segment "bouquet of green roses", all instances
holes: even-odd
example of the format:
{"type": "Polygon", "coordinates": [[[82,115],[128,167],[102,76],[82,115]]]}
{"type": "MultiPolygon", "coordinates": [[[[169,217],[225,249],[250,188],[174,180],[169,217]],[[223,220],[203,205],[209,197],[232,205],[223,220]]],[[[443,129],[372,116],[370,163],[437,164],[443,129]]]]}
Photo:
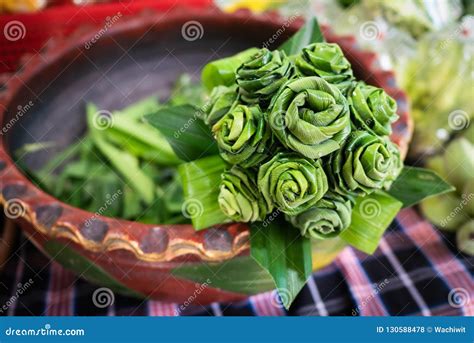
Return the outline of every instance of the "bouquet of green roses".
{"type": "Polygon", "coordinates": [[[404,167],[398,147],[390,141],[391,124],[398,119],[396,102],[384,90],[355,79],[349,62],[338,45],[325,42],[315,18],[277,50],[251,48],[230,57],[208,63],[202,73],[202,80],[209,93],[208,102],[201,108],[185,105],[166,107],[146,117],[147,121],[160,130],[183,163],[178,168],[184,192],[184,205],[196,231],[230,222],[247,222],[250,227],[251,256],[273,276],[276,287],[285,292],[284,305],[288,307],[311,273],[310,240],[326,240],[338,237],[366,253],[373,253],[382,235],[402,206],[412,206],[425,197],[449,191],[451,187],[432,172],[417,168],[404,167]]]}

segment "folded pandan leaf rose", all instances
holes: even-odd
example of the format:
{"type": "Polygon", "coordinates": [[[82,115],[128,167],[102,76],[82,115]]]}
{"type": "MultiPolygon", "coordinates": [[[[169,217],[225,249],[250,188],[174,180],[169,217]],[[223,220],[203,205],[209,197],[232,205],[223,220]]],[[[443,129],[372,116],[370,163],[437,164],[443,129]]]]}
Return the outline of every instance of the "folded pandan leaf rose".
{"type": "Polygon", "coordinates": [[[268,162],[260,166],[258,174],[258,185],[259,189],[266,201],[270,212],[275,207],[282,212],[289,215],[294,215],[300,213],[312,206],[323,197],[328,190],[328,181],[325,173],[319,160],[313,160],[305,158],[297,154],[289,153],[278,153],[268,162]]]}
{"type": "Polygon", "coordinates": [[[347,90],[354,78],[350,63],[345,57],[342,51],[338,45],[333,43],[327,43],[324,42],[312,44],[303,49],[295,58],[295,64],[299,73],[305,76],[319,76],[329,83],[336,84],[341,91],[347,90]]]}
{"type": "Polygon", "coordinates": [[[279,89],[294,73],[294,66],[284,52],[280,51],[270,51],[264,48],[260,50],[252,56],[237,69],[236,74],[236,81],[239,88],[239,92],[243,101],[248,104],[259,104],[265,107],[269,102],[271,98],[279,89]]]}
{"type": "Polygon", "coordinates": [[[216,86],[218,87],[213,88],[208,101],[204,106],[205,118],[205,122],[209,125],[213,125],[226,114],[228,113],[233,106],[235,106],[238,95],[236,87],[216,86]]]}
{"type": "Polygon", "coordinates": [[[299,214],[294,216],[286,216],[286,218],[294,227],[298,228],[304,237],[316,239],[324,239],[336,237],[339,233],[348,228],[351,222],[352,208],[352,204],[349,198],[330,191],[313,206],[299,214]]]}
{"type": "Polygon", "coordinates": [[[398,149],[394,146],[388,140],[365,131],[354,131],[349,136],[343,148],[336,153],[330,156],[327,172],[337,192],[341,194],[360,195],[370,194],[377,189],[381,189],[394,179],[394,174],[398,174],[394,170],[394,166],[398,169],[401,163],[398,149]]]}
{"type": "Polygon", "coordinates": [[[365,130],[378,135],[390,135],[392,130],[390,125],[398,119],[396,101],[387,94],[383,89],[368,85],[362,82],[358,82],[353,89],[349,92],[348,99],[350,107],[351,117],[353,125],[359,130],[365,130]]]}
{"type": "Polygon", "coordinates": [[[265,119],[263,114],[258,106],[237,105],[223,117],[212,127],[212,131],[217,142],[222,158],[230,164],[238,164],[243,167],[247,168],[258,164],[267,158],[272,149],[272,137],[270,128],[265,119]]]}
{"type": "Polygon", "coordinates": [[[400,151],[397,145],[391,141],[388,137],[382,137],[386,142],[388,150],[390,151],[392,155],[390,173],[384,185],[385,190],[389,190],[392,184],[399,176],[404,166],[403,161],[400,155],[400,151]]]}
{"type": "Polygon", "coordinates": [[[270,126],[275,135],[284,146],[309,158],[315,159],[325,156],[339,149],[350,132],[350,118],[348,102],[337,88],[319,77],[306,77],[287,82],[273,100],[269,117],[270,126]]]}
{"type": "Polygon", "coordinates": [[[262,221],[266,217],[268,208],[266,203],[259,193],[257,186],[257,174],[247,169],[244,169],[234,165],[230,170],[226,171],[222,175],[222,179],[218,199],[219,205],[224,214],[235,221],[242,222],[249,222],[262,221]]]}

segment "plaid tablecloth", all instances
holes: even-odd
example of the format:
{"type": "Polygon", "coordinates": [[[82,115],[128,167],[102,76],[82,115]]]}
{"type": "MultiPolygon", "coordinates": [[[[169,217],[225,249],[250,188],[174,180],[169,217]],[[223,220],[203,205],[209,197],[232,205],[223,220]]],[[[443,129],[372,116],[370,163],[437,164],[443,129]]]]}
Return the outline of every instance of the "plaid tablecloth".
{"type": "MultiPolygon", "coordinates": [[[[217,303],[204,307],[193,305],[187,306],[179,315],[219,316],[256,315],[272,316],[295,315],[351,315],[474,315],[474,258],[462,254],[456,250],[452,236],[441,233],[420,218],[414,209],[405,209],[400,213],[383,238],[375,255],[369,256],[347,247],[333,264],[313,274],[288,312],[282,308],[272,291],[250,297],[246,301],[235,303],[217,303]]],[[[93,293],[99,287],[76,277],[56,263],[48,261],[26,238],[20,237],[15,244],[12,254],[0,276],[0,315],[130,315],[169,316],[178,315],[178,304],[172,304],[126,297],[116,294],[114,304],[106,308],[99,308],[93,305],[93,293]]]]}

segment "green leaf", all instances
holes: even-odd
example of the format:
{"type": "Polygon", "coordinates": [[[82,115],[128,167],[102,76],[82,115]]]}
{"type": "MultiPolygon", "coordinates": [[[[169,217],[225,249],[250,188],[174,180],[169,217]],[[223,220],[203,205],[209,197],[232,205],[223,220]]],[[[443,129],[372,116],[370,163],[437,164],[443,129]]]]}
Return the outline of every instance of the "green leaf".
{"type": "Polygon", "coordinates": [[[158,110],[161,106],[156,96],[154,95],[134,103],[118,111],[114,111],[115,115],[126,117],[130,119],[139,119],[146,115],[154,112],[158,110]]]}
{"type": "Polygon", "coordinates": [[[297,33],[295,34],[278,48],[283,51],[289,56],[299,53],[303,48],[312,43],[323,42],[325,41],[316,17],[313,17],[307,21],[303,27],[299,29],[297,33]]]}
{"type": "Polygon", "coordinates": [[[215,87],[220,85],[229,86],[233,85],[235,83],[236,71],[241,64],[251,56],[255,54],[258,50],[257,48],[251,48],[229,57],[213,61],[209,63],[204,67],[201,75],[202,81],[207,90],[211,90],[215,87]]]}
{"type": "Polygon", "coordinates": [[[73,271],[87,280],[93,283],[112,289],[113,291],[121,294],[138,298],[144,298],[144,295],[132,290],[110,275],[93,261],[90,260],[76,252],[76,251],[67,245],[55,240],[53,240],[45,243],[43,247],[49,256],[66,268],[73,271]]]}
{"type": "Polygon", "coordinates": [[[105,130],[115,142],[131,153],[143,157],[152,157],[154,162],[165,165],[175,165],[180,163],[180,159],[175,154],[167,139],[157,130],[146,123],[142,123],[132,118],[125,116],[115,116],[112,121],[113,125],[105,130]]]}
{"type": "Polygon", "coordinates": [[[250,225],[251,233],[251,255],[257,262],[261,266],[271,274],[283,304],[288,309],[312,272],[311,249],[311,245],[310,240],[301,236],[298,230],[294,228],[284,220],[283,216],[280,215],[272,220],[268,219],[264,222],[265,226],[260,223],[254,223],[250,225]]]}
{"type": "Polygon", "coordinates": [[[340,237],[348,243],[358,249],[368,254],[372,254],[376,249],[383,234],[390,224],[394,219],[402,206],[401,202],[387,194],[383,192],[376,192],[364,197],[358,197],[352,212],[351,224],[348,229],[341,232],[340,237]]]}
{"type": "Polygon", "coordinates": [[[176,154],[182,161],[190,161],[198,159],[202,157],[214,155],[218,153],[217,145],[207,125],[200,119],[201,113],[199,109],[189,105],[181,105],[179,106],[167,107],[163,108],[152,114],[146,116],[145,120],[160,131],[168,141],[176,154]]]}
{"type": "Polygon", "coordinates": [[[183,188],[184,196],[183,211],[187,217],[191,218],[193,225],[196,230],[204,229],[217,224],[225,223],[230,221],[221,210],[218,202],[219,188],[221,181],[221,176],[226,168],[226,164],[219,155],[215,155],[184,164],[180,165],[178,170],[183,188]]]}
{"type": "Polygon", "coordinates": [[[445,181],[437,174],[433,171],[428,169],[413,167],[409,167],[405,166],[398,177],[393,183],[388,193],[403,203],[403,207],[409,207],[414,205],[429,197],[454,191],[454,187],[445,181]]]}
{"type": "Polygon", "coordinates": [[[132,155],[122,150],[116,148],[107,142],[99,136],[95,136],[93,137],[95,145],[99,150],[108,160],[117,171],[135,191],[139,193],[147,204],[150,204],[154,198],[154,190],[155,188],[152,180],[145,174],[141,170],[137,159],[132,155]]]}
{"type": "Polygon", "coordinates": [[[206,283],[211,287],[218,288],[222,290],[249,295],[256,294],[274,289],[275,285],[270,274],[257,263],[249,256],[243,256],[219,263],[197,264],[189,266],[178,267],[172,270],[172,274],[182,278],[198,282],[202,284],[206,283]]]}
{"type": "Polygon", "coordinates": [[[200,107],[204,105],[205,92],[204,92],[202,84],[198,82],[194,82],[189,74],[182,74],[177,80],[174,86],[167,104],[174,106],[187,104],[195,106],[200,107]]]}
{"type": "Polygon", "coordinates": [[[153,182],[140,168],[138,160],[136,157],[124,151],[117,148],[113,145],[109,143],[104,139],[101,131],[94,126],[94,117],[97,112],[96,106],[88,103],[87,110],[87,117],[90,134],[95,146],[105,157],[117,171],[135,191],[139,193],[147,204],[150,204],[154,198],[154,190],[155,188],[153,182]]]}

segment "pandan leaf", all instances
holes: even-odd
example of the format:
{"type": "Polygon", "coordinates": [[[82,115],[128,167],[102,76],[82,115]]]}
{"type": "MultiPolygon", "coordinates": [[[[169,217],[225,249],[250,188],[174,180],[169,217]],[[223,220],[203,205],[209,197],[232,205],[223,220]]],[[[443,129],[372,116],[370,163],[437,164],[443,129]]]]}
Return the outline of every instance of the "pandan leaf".
{"type": "Polygon", "coordinates": [[[227,291],[250,295],[268,291],[274,289],[275,285],[273,280],[269,273],[264,269],[249,256],[243,256],[219,263],[208,263],[204,264],[200,263],[178,267],[172,270],[172,274],[182,278],[198,282],[202,284],[207,283],[209,287],[218,288],[227,291]]]}
{"type": "Polygon", "coordinates": [[[200,110],[190,105],[181,105],[179,106],[165,107],[152,114],[145,116],[145,120],[160,131],[162,135],[166,138],[176,154],[182,161],[192,161],[207,156],[214,155],[218,153],[217,145],[207,125],[201,119],[202,114],[200,110]]]}
{"type": "Polygon", "coordinates": [[[409,167],[405,166],[398,177],[393,183],[388,193],[395,198],[403,203],[403,207],[409,207],[414,205],[429,197],[454,191],[454,187],[445,181],[437,174],[435,172],[428,169],[413,167],[409,167]]]}
{"type": "Polygon", "coordinates": [[[105,140],[101,134],[100,130],[94,126],[94,122],[97,111],[94,105],[90,104],[87,107],[87,117],[90,134],[96,148],[101,152],[117,171],[135,191],[139,193],[147,204],[150,204],[154,198],[154,190],[155,188],[153,182],[139,167],[138,159],[134,156],[125,151],[119,149],[105,140]]]}
{"type": "Polygon", "coordinates": [[[323,36],[318,22],[316,18],[317,17],[313,17],[307,21],[303,27],[299,29],[297,33],[280,46],[279,49],[284,51],[288,56],[292,55],[297,54],[305,47],[312,43],[323,42],[325,41],[323,36]]]}
{"type": "Polygon", "coordinates": [[[220,85],[227,86],[234,84],[236,75],[237,68],[250,57],[258,52],[258,48],[251,48],[229,57],[213,61],[207,64],[203,69],[201,77],[203,83],[207,90],[211,90],[215,87],[220,85]]]}
{"type": "Polygon", "coordinates": [[[383,192],[379,191],[363,197],[358,197],[352,212],[351,225],[338,236],[354,247],[368,254],[372,254],[376,249],[383,234],[390,224],[394,219],[402,206],[402,202],[383,192]]]}
{"type": "Polygon", "coordinates": [[[185,217],[191,218],[194,228],[197,230],[205,229],[214,225],[229,222],[230,220],[222,211],[218,203],[219,189],[222,175],[227,166],[220,156],[216,155],[194,161],[180,165],[178,169],[184,193],[184,202],[182,206],[182,212],[185,217]]]}
{"type": "Polygon", "coordinates": [[[309,239],[300,235],[299,231],[286,222],[281,214],[275,218],[271,215],[263,222],[250,224],[251,232],[251,255],[263,268],[269,272],[272,277],[284,307],[288,309],[295,298],[305,284],[312,271],[311,250],[311,244],[309,239]]]}

